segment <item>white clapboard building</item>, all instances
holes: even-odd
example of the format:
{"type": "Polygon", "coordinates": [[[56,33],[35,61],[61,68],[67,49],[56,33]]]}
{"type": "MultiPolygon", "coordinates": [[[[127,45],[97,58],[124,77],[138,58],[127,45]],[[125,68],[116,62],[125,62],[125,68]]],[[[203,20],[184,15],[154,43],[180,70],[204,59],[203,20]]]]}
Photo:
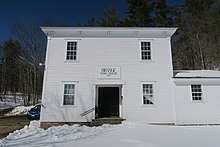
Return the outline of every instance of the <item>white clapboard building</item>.
{"type": "Polygon", "coordinates": [[[129,27],[115,27],[109,28],[91,27],[42,27],[43,32],[47,35],[48,40],[47,45],[43,91],[42,97],[41,124],[89,122],[98,118],[109,118],[116,117],[132,121],[155,123],[196,124],[203,123],[220,123],[220,97],[217,95],[220,90],[220,73],[217,71],[175,71],[173,75],[171,48],[171,37],[177,29],[175,28],[139,27],[141,28],[129,27]]]}

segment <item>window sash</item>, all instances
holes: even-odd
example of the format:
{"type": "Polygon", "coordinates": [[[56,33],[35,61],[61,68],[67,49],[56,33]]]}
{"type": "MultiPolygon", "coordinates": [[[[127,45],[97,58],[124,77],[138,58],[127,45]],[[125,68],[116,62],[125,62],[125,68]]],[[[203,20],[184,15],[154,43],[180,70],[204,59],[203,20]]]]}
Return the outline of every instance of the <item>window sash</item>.
{"type": "Polygon", "coordinates": [[[144,60],[151,60],[151,42],[141,42],[141,59],[144,60]]]}
{"type": "Polygon", "coordinates": [[[74,105],[74,95],[64,95],[64,98],[63,105],[74,105]]]}
{"type": "Polygon", "coordinates": [[[153,84],[143,84],[143,88],[142,86],[143,90],[143,104],[152,105],[154,104],[154,99],[153,88],[153,84]]]}
{"type": "Polygon", "coordinates": [[[66,60],[76,60],[77,58],[77,42],[73,41],[75,42],[67,42],[66,58],[66,60]]]}
{"type": "Polygon", "coordinates": [[[202,90],[201,85],[191,85],[192,99],[194,101],[201,101],[202,99],[202,90]]]}
{"type": "Polygon", "coordinates": [[[64,90],[63,101],[63,105],[74,105],[75,95],[75,84],[64,84],[64,90]]]}

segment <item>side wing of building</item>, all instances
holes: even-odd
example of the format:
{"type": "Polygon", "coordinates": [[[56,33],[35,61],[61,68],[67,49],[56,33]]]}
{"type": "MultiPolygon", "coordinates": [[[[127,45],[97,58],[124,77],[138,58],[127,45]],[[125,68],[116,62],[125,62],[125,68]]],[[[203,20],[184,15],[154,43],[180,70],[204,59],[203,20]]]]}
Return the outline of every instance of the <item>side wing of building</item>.
{"type": "Polygon", "coordinates": [[[175,96],[176,118],[176,123],[179,124],[219,124],[220,122],[220,113],[219,109],[220,103],[219,95],[220,89],[220,71],[206,70],[194,70],[190,71],[188,70],[178,71],[174,77],[174,90],[175,96]]]}

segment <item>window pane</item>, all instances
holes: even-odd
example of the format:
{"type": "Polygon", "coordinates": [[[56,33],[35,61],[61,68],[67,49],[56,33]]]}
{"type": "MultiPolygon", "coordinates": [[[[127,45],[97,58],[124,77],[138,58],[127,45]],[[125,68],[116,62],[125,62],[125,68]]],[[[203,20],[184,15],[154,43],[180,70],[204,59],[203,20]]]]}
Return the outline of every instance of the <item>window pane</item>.
{"type": "Polygon", "coordinates": [[[64,101],[63,105],[74,105],[74,95],[64,95],[64,101]]]}
{"type": "Polygon", "coordinates": [[[146,46],[146,42],[141,42],[141,46],[144,47],[146,46]]]}
{"type": "Polygon", "coordinates": [[[144,104],[153,104],[153,100],[151,96],[148,97],[144,96],[144,102],[143,100],[144,104]]]}

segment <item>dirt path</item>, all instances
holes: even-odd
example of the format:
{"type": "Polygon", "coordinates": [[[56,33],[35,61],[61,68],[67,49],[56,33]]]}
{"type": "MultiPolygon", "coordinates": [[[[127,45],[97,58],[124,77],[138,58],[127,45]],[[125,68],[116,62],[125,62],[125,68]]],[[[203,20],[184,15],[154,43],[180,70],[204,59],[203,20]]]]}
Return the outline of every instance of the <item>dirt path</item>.
{"type": "Polygon", "coordinates": [[[18,129],[20,129],[24,127],[25,125],[29,125],[30,121],[26,116],[12,116],[8,117],[0,117],[0,139],[5,137],[10,133],[18,129]]]}

